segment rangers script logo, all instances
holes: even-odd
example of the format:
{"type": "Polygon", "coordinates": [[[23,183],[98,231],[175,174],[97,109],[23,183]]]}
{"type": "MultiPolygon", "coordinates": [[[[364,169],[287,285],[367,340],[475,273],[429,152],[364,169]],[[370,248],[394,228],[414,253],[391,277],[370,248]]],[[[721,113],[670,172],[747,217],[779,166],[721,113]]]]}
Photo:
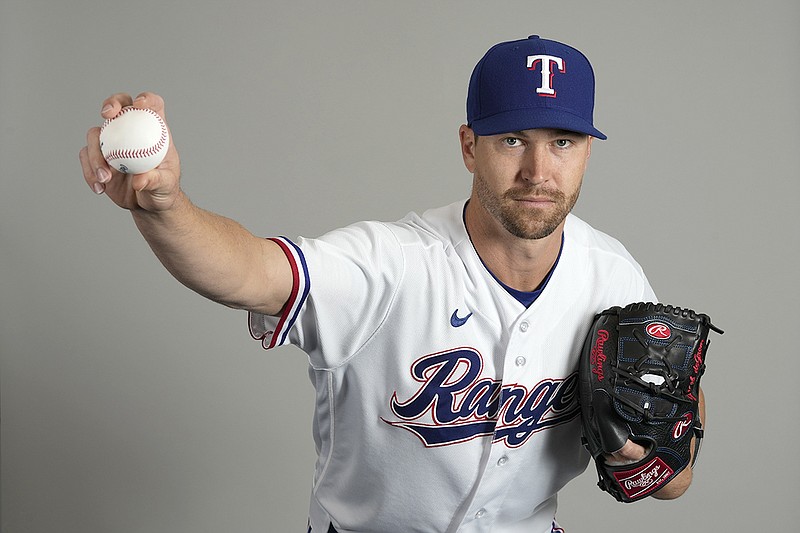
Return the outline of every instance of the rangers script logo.
{"type": "Polygon", "coordinates": [[[492,436],[494,441],[504,441],[508,447],[517,447],[525,443],[534,433],[567,422],[578,415],[577,390],[578,376],[575,372],[563,380],[549,379],[542,380],[531,389],[517,384],[503,384],[497,380],[481,376],[483,365],[482,356],[472,348],[459,348],[454,350],[423,356],[412,365],[411,374],[421,387],[407,400],[398,399],[396,390],[391,399],[391,411],[401,420],[393,421],[383,419],[385,423],[411,431],[428,447],[451,445],[484,436],[492,436]]]}

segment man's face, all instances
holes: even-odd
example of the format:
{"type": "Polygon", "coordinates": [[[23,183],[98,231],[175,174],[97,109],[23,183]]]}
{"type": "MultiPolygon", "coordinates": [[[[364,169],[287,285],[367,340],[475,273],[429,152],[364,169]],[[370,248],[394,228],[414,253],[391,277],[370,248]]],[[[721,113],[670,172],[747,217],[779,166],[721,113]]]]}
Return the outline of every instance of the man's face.
{"type": "Polygon", "coordinates": [[[471,201],[514,236],[525,239],[541,239],[553,233],[564,220],[577,201],[590,152],[592,137],[584,134],[551,129],[535,129],[477,138],[468,127],[462,126],[460,133],[465,164],[474,175],[473,190],[471,201]]]}

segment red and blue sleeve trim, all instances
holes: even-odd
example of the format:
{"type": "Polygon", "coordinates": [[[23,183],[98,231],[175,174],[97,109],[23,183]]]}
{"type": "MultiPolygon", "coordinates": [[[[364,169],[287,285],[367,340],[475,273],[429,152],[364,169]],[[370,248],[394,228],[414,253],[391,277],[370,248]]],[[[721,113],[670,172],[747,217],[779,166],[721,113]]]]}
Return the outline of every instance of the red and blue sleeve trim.
{"type": "Polygon", "coordinates": [[[289,334],[309,294],[310,284],[308,269],[305,258],[300,248],[286,237],[278,237],[268,239],[279,245],[286,256],[290,265],[293,279],[291,293],[282,311],[274,331],[266,333],[261,340],[264,348],[268,349],[285,344],[289,334]]]}

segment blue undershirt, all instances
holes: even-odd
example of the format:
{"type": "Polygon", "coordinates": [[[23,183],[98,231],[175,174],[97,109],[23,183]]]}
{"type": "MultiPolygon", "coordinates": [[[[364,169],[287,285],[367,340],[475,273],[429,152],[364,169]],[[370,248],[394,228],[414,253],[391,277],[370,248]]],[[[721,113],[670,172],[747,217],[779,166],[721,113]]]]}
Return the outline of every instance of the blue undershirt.
{"type": "MultiPolygon", "coordinates": [[[[558,255],[554,264],[540,285],[533,291],[521,291],[508,286],[497,278],[486,265],[480,257],[482,263],[486,269],[498,283],[502,287],[511,295],[523,305],[527,308],[535,302],[543,291],[550,279],[559,261],[563,249],[564,241],[564,234],[562,230],[561,242],[558,255]]],[[[466,230],[466,224],[465,215],[467,202],[462,213],[462,217],[466,230]]]]}
{"type": "Polygon", "coordinates": [[[533,291],[521,291],[508,286],[501,281],[487,268],[487,270],[498,283],[511,295],[527,308],[535,302],[543,291],[552,276],[560,258],[564,242],[564,235],[562,231],[561,243],[558,255],[554,264],[540,285],[533,291]]]}

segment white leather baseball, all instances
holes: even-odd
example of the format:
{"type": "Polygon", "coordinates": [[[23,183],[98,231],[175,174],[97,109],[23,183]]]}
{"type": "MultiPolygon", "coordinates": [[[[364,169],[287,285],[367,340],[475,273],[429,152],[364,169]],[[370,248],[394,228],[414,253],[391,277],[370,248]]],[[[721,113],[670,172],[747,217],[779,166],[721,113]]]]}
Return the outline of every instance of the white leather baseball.
{"type": "Polygon", "coordinates": [[[132,174],[139,174],[152,170],[160,164],[166,155],[169,145],[169,134],[165,123],[157,113],[151,110],[131,107],[126,107],[115,117],[105,121],[100,131],[100,145],[103,156],[110,165],[122,172],[132,174]]]}

